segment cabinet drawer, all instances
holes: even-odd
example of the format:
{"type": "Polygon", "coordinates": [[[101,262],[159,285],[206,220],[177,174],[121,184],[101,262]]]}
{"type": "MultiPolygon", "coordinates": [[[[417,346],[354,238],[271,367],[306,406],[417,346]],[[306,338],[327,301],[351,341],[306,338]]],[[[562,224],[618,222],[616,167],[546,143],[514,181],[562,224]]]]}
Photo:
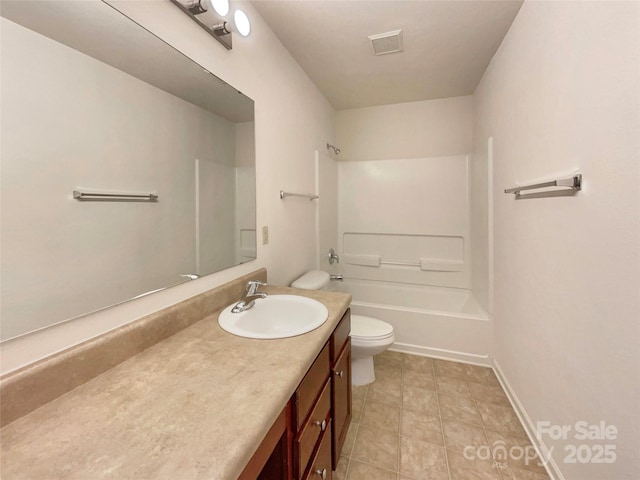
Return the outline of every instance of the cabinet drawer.
{"type": "Polygon", "coordinates": [[[329,344],[327,344],[320,353],[302,381],[295,393],[295,408],[296,430],[299,430],[308,414],[316,399],[320,394],[329,375],[330,369],[330,359],[329,344]]]}
{"type": "Polygon", "coordinates": [[[329,421],[329,425],[323,434],[319,446],[306,474],[301,480],[332,480],[332,471],[331,432],[331,421],[329,421]]]}
{"type": "Polygon", "coordinates": [[[295,444],[295,461],[297,470],[301,475],[305,471],[314,450],[322,433],[330,429],[328,424],[330,420],[331,396],[331,382],[327,380],[321,395],[318,401],[314,407],[309,417],[296,437],[295,444]]]}
{"type": "Polygon", "coordinates": [[[332,363],[334,363],[342,350],[348,339],[350,334],[351,327],[350,318],[351,320],[350,310],[348,308],[335,330],[331,338],[331,357],[332,363]]]}

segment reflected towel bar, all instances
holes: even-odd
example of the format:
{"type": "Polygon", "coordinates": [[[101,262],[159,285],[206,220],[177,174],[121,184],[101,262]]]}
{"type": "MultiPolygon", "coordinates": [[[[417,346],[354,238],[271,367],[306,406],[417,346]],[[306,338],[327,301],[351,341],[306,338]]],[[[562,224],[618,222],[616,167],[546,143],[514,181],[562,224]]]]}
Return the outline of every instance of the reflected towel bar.
{"type": "Polygon", "coordinates": [[[513,188],[505,189],[503,193],[512,193],[519,197],[520,191],[529,190],[550,187],[567,187],[572,190],[577,191],[581,190],[582,174],[578,174],[571,177],[562,179],[558,179],[541,183],[522,186],[518,186],[513,188]]]}
{"type": "Polygon", "coordinates": [[[309,198],[309,200],[319,199],[318,198],[320,197],[318,195],[310,194],[302,194],[286,192],[281,190],[280,193],[280,198],[283,199],[286,197],[300,197],[309,198]]]}
{"type": "Polygon", "coordinates": [[[73,190],[73,199],[85,201],[85,200],[104,201],[145,201],[154,202],[158,200],[158,195],[149,193],[150,194],[109,193],[87,192],[79,190],[73,190]]]}

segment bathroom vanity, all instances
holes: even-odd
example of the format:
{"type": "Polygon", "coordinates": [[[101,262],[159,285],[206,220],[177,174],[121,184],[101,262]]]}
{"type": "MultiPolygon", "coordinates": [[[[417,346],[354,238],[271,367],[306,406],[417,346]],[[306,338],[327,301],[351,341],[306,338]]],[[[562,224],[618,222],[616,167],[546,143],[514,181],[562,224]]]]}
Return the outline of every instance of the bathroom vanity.
{"type": "Polygon", "coordinates": [[[349,426],[351,417],[351,356],[349,332],[350,328],[350,310],[346,310],[335,330],[318,355],[289,401],[239,478],[242,480],[257,479],[271,480],[292,478],[301,480],[332,479],[332,472],[336,468],[349,426]]]}
{"type": "Polygon", "coordinates": [[[275,340],[260,340],[237,337],[221,330],[216,316],[223,307],[237,300],[247,280],[246,276],[206,293],[207,300],[194,298],[153,315],[158,318],[138,320],[109,335],[44,360],[1,379],[2,413],[16,417],[0,430],[3,478],[118,478],[295,479],[331,478],[349,425],[351,412],[350,385],[349,295],[319,291],[307,291],[281,287],[267,287],[269,294],[299,294],[322,302],[330,313],[327,321],[317,329],[300,336],[275,340]],[[150,342],[156,336],[154,343],[131,353],[126,359],[114,360],[122,350],[150,342]],[[56,397],[33,403],[41,392],[57,390],[56,397]],[[174,324],[183,322],[178,332],[167,333],[174,324]],[[26,402],[31,411],[19,411],[26,402]]]}

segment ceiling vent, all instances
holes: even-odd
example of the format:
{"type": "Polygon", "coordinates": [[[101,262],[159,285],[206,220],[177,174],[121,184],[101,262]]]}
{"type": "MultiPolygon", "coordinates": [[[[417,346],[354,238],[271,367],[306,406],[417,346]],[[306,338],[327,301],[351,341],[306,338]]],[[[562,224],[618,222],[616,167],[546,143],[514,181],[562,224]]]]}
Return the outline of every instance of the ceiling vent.
{"type": "Polygon", "coordinates": [[[368,37],[371,42],[374,55],[381,55],[400,52],[403,51],[403,41],[402,30],[396,30],[388,32],[369,36],[368,37]]]}

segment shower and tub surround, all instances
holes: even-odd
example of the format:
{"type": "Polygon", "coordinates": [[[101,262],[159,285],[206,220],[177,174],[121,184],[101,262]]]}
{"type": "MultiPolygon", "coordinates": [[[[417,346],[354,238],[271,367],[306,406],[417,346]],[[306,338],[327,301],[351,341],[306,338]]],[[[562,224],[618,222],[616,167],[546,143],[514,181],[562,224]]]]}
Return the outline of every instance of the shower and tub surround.
{"type": "MultiPolygon", "coordinates": [[[[338,163],[339,190],[339,251],[341,255],[341,272],[345,279],[344,291],[353,294],[353,314],[377,318],[393,325],[395,336],[394,350],[402,351],[479,364],[488,364],[492,342],[490,318],[476,300],[471,290],[471,256],[472,250],[469,217],[469,155],[346,162],[338,163]]],[[[368,126],[372,113],[361,112],[365,119],[353,120],[355,124],[368,126]]],[[[437,108],[424,104],[411,107],[421,112],[437,108]]],[[[452,99],[447,103],[451,109],[465,99],[452,99]]],[[[390,107],[375,107],[374,111],[386,112],[390,107]]]]}
{"type": "Polygon", "coordinates": [[[392,347],[393,350],[461,361],[475,364],[490,365],[490,357],[488,347],[491,343],[492,330],[488,315],[479,304],[470,290],[464,289],[424,286],[364,280],[345,279],[340,290],[353,296],[352,309],[354,316],[361,315],[375,317],[393,326],[395,334],[395,342],[392,347]]]}
{"type": "Polygon", "coordinates": [[[351,278],[463,288],[470,288],[470,266],[471,246],[469,228],[467,172],[469,157],[459,156],[349,162],[338,162],[339,194],[339,252],[341,256],[344,278],[351,278]]]}
{"type": "Polygon", "coordinates": [[[1,385],[3,421],[9,408],[13,410],[12,421],[0,430],[3,478],[96,478],[108,475],[113,478],[238,478],[285,406],[347,309],[350,302],[349,295],[316,291],[298,291],[283,287],[268,287],[267,292],[304,295],[324,303],[330,315],[324,324],[308,334],[281,340],[262,341],[238,337],[225,333],[217,324],[217,313],[222,307],[237,301],[249,278],[266,280],[266,271],[260,270],[127,326],[4,378],[1,385]],[[56,397],[32,401],[44,391],[56,389],[56,397]],[[21,402],[28,404],[28,410],[19,410],[21,402]],[[79,379],[79,384],[69,384],[67,379],[79,379]]]}

